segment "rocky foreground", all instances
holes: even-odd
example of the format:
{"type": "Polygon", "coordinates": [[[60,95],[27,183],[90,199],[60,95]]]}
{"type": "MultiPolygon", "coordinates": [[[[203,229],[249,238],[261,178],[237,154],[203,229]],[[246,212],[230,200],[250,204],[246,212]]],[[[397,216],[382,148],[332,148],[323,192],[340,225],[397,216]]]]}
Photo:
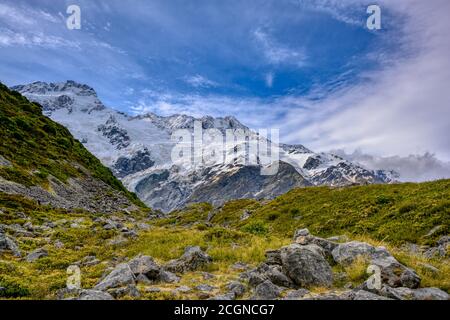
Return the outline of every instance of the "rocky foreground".
{"type": "MultiPolygon", "coordinates": [[[[243,271],[238,278],[228,283],[224,292],[217,292],[216,288],[206,284],[198,284],[195,288],[180,286],[173,290],[179,293],[189,292],[195,290],[199,292],[199,299],[224,300],[244,299],[257,300],[387,300],[449,300],[450,296],[445,292],[437,288],[421,288],[421,279],[415,271],[402,264],[383,247],[376,247],[364,242],[338,242],[339,238],[325,239],[311,235],[307,229],[300,229],[295,234],[292,244],[276,250],[266,251],[266,260],[253,270],[245,264],[237,263],[232,267],[243,271]],[[378,267],[380,271],[380,282],[378,286],[369,279],[354,287],[350,282],[343,287],[347,289],[333,289],[333,284],[337,277],[344,279],[348,276],[344,273],[333,273],[332,265],[348,266],[362,259],[369,265],[378,267]],[[322,288],[320,293],[309,290],[317,287],[322,288]]],[[[188,247],[180,258],[172,260],[161,266],[150,256],[139,255],[129,261],[117,265],[102,277],[92,289],[83,290],[79,289],[71,290],[67,289],[59,290],[58,299],[101,300],[119,299],[125,297],[140,298],[142,290],[149,292],[158,292],[162,290],[158,285],[166,283],[178,283],[186,272],[201,270],[212,263],[212,258],[198,247],[188,247]]],[[[444,236],[445,246],[450,244],[449,238],[444,236]]],[[[204,272],[205,279],[214,275],[204,272]]]]}

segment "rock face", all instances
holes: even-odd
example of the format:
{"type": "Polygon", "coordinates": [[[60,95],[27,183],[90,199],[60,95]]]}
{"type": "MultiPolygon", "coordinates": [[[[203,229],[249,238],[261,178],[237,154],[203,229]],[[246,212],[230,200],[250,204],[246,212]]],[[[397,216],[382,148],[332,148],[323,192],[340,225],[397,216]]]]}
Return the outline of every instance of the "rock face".
{"type": "Polygon", "coordinates": [[[184,273],[184,272],[197,270],[203,267],[212,262],[212,258],[204,252],[197,245],[192,247],[187,247],[183,255],[178,259],[170,261],[164,266],[164,269],[170,272],[177,273],[184,273]]]}

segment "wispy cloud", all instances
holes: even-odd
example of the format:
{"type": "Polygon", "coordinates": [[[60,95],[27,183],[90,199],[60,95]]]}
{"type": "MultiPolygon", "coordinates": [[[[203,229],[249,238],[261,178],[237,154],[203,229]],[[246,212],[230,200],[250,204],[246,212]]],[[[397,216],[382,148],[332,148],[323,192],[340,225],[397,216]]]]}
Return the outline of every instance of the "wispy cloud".
{"type": "Polygon", "coordinates": [[[260,48],[263,54],[268,61],[273,64],[279,64],[284,63],[293,64],[299,67],[305,66],[306,60],[306,56],[303,50],[295,50],[279,43],[270,37],[267,33],[260,29],[258,29],[253,32],[254,37],[260,48]]]}
{"type": "Polygon", "coordinates": [[[204,88],[215,87],[219,85],[215,82],[206,78],[206,77],[196,74],[196,75],[184,77],[184,81],[190,85],[195,88],[204,88]]]}

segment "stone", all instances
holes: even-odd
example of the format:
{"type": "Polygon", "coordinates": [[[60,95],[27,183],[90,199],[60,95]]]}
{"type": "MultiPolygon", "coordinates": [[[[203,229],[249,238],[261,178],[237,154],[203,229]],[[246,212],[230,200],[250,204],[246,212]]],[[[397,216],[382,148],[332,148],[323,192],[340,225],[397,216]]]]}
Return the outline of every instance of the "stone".
{"type": "Polygon", "coordinates": [[[185,249],[184,254],[178,259],[172,260],[167,263],[164,268],[168,271],[175,273],[182,273],[190,271],[194,271],[199,269],[207,265],[212,262],[212,258],[207,254],[201,250],[199,246],[190,246],[185,249]]]}
{"type": "Polygon", "coordinates": [[[97,290],[83,290],[80,295],[78,299],[79,300],[114,300],[113,296],[110,294],[109,293],[97,290]]]}
{"type": "Polygon", "coordinates": [[[241,271],[245,271],[249,269],[249,268],[248,264],[241,262],[238,262],[234,263],[231,267],[232,270],[241,271]]]}
{"type": "Polygon", "coordinates": [[[48,256],[48,251],[43,248],[38,248],[26,256],[25,259],[28,262],[33,262],[41,258],[48,256]]]}
{"type": "Polygon", "coordinates": [[[294,244],[289,246],[282,248],[281,254],[282,266],[285,273],[292,281],[295,284],[301,287],[314,286],[319,286],[330,287],[333,282],[333,276],[331,267],[321,253],[321,249],[315,244],[302,246],[294,244]]]}
{"type": "Polygon", "coordinates": [[[195,289],[199,291],[211,292],[212,291],[218,288],[215,287],[207,284],[201,284],[195,287],[195,289]]]}
{"type": "Polygon", "coordinates": [[[143,274],[138,274],[136,277],[136,283],[141,284],[150,284],[153,282],[151,281],[143,274]]]}
{"type": "Polygon", "coordinates": [[[421,279],[420,278],[415,271],[401,264],[383,247],[374,247],[369,244],[362,242],[353,241],[347,243],[339,244],[332,252],[333,259],[338,263],[342,265],[348,265],[360,257],[365,258],[373,265],[380,267],[381,271],[382,281],[391,287],[400,287],[417,288],[420,284],[421,279]]]}
{"type": "Polygon", "coordinates": [[[131,297],[138,298],[141,296],[139,291],[135,285],[134,284],[130,284],[130,285],[124,287],[109,289],[108,292],[109,293],[116,299],[121,298],[127,296],[131,297]]]}
{"type": "Polygon", "coordinates": [[[99,261],[95,256],[87,256],[83,258],[80,263],[81,266],[92,266],[96,265],[100,263],[100,259],[99,261]]]}
{"type": "Polygon", "coordinates": [[[63,244],[60,240],[56,240],[54,243],[55,248],[60,249],[62,249],[64,246],[64,242],[63,244]]]}
{"type": "Polygon", "coordinates": [[[304,229],[299,229],[295,231],[293,239],[295,243],[296,239],[297,241],[297,238],[301,237],[305,237],[309,235],[310,235],[310,233],[308,229],[306,228],[302,228],[304,229]]]}
{"type": "Polygon", "coordinates": [[[206,272],[201,272],[202,278],[205,280],[210,280],[215,278],[217,277],[213,274],[206,272]]]}
{"type": "Polygon", "coordinates": [[[300,289],[296,290],[293,290],[288,292],[284,298],[284,300],[297,300],[302,298],[306,295],[310,293],[307,289],[300,289]]]}
{"type": "Polygon", "coordinates": [[[161,270],[159,278],[159,281],[166,283],[177,283],[182,279],[175,274],[171,272],[163,270],[161,270]]]}
{"type": "Polygon", "coordinates": [[[157,287],[148,287],[150,288],[146,288],[145,291],[148,293],[157,293],[161,292],[161,289],[157,287]]]}
{"type": "Polygon", "coordinates": [[[265,263],[270,265],[274,264],[276,265],[280,265],[282,264],[281,257],[281,251],[279,250],[269,250],[265,252],[265,255],[266,259],[265,263]]]}
{"type": "Polygon", "coordinates": [[[280,297],[282,290],[277,286],[268,280],[266,280],[266,281],[258,285],[255,289],[254,296],[251,298],[254,300],[273,300],[280,297]]]}
{"type": "Polygon", "coordinates": [[[415,300],[450,300],[450,298],[449,294],[444,291],[437,288],[421,288],[413,291],[413,295],[415,300]]]}
{"type": "Polygon", "coordinates": [[[363,242],[352,241],[347,243],[339,244],[332,252],[333,259],[338,263],[344,265],[349,265],[359,257],[365,257],[370,258],[375,251],[375,247],[363,242]]]}
{"type": "Polygon", "coordinates": [[[225,293],[227,294],[218,295],[210,298],[207,300],[221,300],[225,301],[234,300],[235,298],[235,297],[234,293],[225,293]]]}
{"type": "Polygon", "coordinates": [[[232,281],[226,285],[226,288],[237,297],[240,297],[244,295],[246,291],[246,287],[241,283],[237,281],[232,281]]]}
{"type": "Polygon", "coordinates": [[[128,285],[135,285],[135,277],[129,265],[125,263],[122,263],[115,267],[113,271],[110,273],[93,288],[96,290],[104,291],[108,289],[116,288],[128,285]]]}
{"type": "Polygon", "coordinates": [[[356,291],[354,296],[353,299],[354,300],[392,300],[390,299],[376,294],[363,290],[359,290],[357,291],[356,291]]]}
{"type": "Polygon", "coordinates": [[[0,252],[3,251],[8,251],[12,253],[15,257],[21,257],[21,253],[18,246],[15,241],[11,238],[7,236],[2,232],[0,230],[0,252]]]}
{"type": "Polygon", "coordinates": [[[128,264],[131,270],[135,276],[142,274],[146,276],[149,280],[154,281],[160,281],[161,266],[157,265],[152,257],[146,256],[141,256],[141,255],[132,259],[128,264]]]}
{"type": "Polygon", "coordinates": [[[192,289],[190,287],[186,286],[181,286],[177,288],[174,291],[181,293],[186,293],[192,291],[192,289]]]}
{"type": "Polygon", "coordinates": [[[269,266],[267,270],[266,270],[264,274],[270,281],[276,285],[284,287],[292,287],[293,285],[291,279],[286,276],[282,271],[282,267],[280,266],[269,266]]]}

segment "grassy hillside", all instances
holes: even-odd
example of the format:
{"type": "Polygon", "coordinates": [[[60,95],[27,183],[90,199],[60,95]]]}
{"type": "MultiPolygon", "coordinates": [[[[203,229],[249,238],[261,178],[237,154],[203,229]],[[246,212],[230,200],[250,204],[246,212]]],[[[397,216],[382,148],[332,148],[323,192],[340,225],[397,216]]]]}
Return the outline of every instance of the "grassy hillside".
{"type": "MultiPolygon", "coordinates": [[[[431,242],[438,238],[437,234],[448,234],[448,188],[450,180],[421,184],[407,184],[388,186],[369,186],[340,189],[314,188],[295,190],[268,203],[260,203],[248,200],[231,202],[215,212],[209,204],[198,204],[163,219],[149,219],[145,214],[129,216],[118,213],[107,217],[123,223],[129,229],[139,230],[137,238],[129,238],[124,241],[114,241],[123,238],[119,229],[106,230],[99,219],[105,216],[84,212],[69,212],[41,206],[32,201],[16,196],[0,194],[1,223],[8,225],[23,225],[26,221],[35,226],[35,230],[51,221],[56,225],[50,230],[35,231],[39,235],[32,237],[17,237],[16,240],[23,255],[43,246],[48,252],[48,256],[31,263],[7,254],[0,261],[0,286],[8,289],[3,292],[3,298],[45,299],[55,298],[58,290],[65,287],[67,267],[89,256],[95,256],[99,263],[81,267],[83,288],[92,288],[110,266],[142,254],[154,257],[161,264],[181,255],[185,247],[197,244],[213,258],[213,263],[205,269],[186,273],[179,284],[158,284],[159,292],[146,291],[147,285],[138,285],[142,299],[199,299],[201,292],[194,290],[184,293],[173,291],[180,286],[193,287],[200,283],[212,285],[217,288],[214,292],[224,292],[226,283],[239,277],[240,271],[231,267],[237,262],[244,262],[254,267],[265,260],[264,254],[267,249],[276,249],[291,242],[293,230],[298,227],[308,227],[324,236],[347,234],[350,239],[363,241],[376,245],[384,245],[402,263],[416,270],[420,276],[424,287],[437,287],[450,292],[450,265],[447,258],[426,258],[403,249],[399,245],[402,241],[431,242]],[[429,238],[423,236],[436,225],[442,225],[441,229],[429,238]],[[239,220],[244,210],[251,211],[251,217],[243,221],[239,220]],[[203,271],[212,273],[215,277],[203,279],[203,271]],[[147,224],[149,229],[138,229],[141,223],[147,224]],[[215,216],[208,223],[206,218],[214,212],[215,216]],[[413,208],[405,209],[415,199],[413,208]],[[436,268],[438,272],[430,271],[430,266],[436,268]]],[[[355,265],[346,270],[350,280],[356,284],[361,283],[367,276],[364,265],[355,265]]],[[[337,290],[342,289],[344,284],[336,281],[335,286],[337,290]]],[[[322,288],[309,288],[314,292],[321,292],[322,288]]],[[[335,272],[343,271],[337,268],[335,272]]]]}
{"type": "Polygon", "coordinates": [[[124,193],[134,203],[143,206],[135,195],[127,191],[119,180],[115,178],[109,169],[102,165],[100,161],[87,151],[79,141],[75,140],[67,129],[42,115],[42,109],[40,105],[31,102],[18,93],[10,90],[0,82],[0,155],[11,162],[12,166],[0,166],[0,177],[29,186],[34,185],[46,185],[49,174],[64,182],[70,177],[77,177],[83,175],[82,170],[74,164],[82,165],[95,177],[103,181],[115,189],[124,193]]]}
{"type": "Polygon", "coordinates": [[[441,236],[450,234],[450,179],[432,182],[416,184],[412,183],[388,185],[359,186],[343,188],[316,187],[295,189],[271,201],[242,200],[232,201],[215,210],[207,204],[192,205],[188,210],[175,212],[160,224],[165,225],[184,225],[196,222],[205,222],[209,215],[211,223],[261,235],[271,234],[286,238],[291,236],[296,229],[307,227],[314,234],[325,237],[345,234],[351,236],[363,236],[397,245],[407,242],[422,244],[433,244],[441,236]],[[436,232],[428,236],[426,235],[436,226],[441,226],[436,232]],[[241,220],[244,213],[250,215],[247,219],[241,220]]]}

